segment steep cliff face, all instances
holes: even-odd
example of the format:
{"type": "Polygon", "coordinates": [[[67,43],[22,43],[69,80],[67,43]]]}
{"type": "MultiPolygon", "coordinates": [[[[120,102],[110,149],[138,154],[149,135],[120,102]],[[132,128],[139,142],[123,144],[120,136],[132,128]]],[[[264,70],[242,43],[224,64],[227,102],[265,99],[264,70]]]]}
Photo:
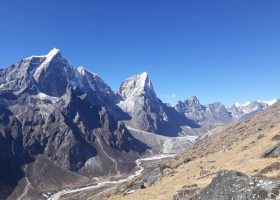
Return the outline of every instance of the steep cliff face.
{"type": "Polygon", "coordinates": [[[13,189],[17,184],[17,182],[25,175],[21,168],[21,164],[23,164],[24,156],[23,157],[22,140],[21,125],[17,119],[12,115],[11,111],[1,105],[0,106],[0,159],[1,163],[0,168],[0,199],[4,199],[8,197],[12,193],[13,189]]]}
{"type": "MultiPolygon", "coordinates": [[[[0,198],[9,196],[12,192],[11,199],[17,199],[14,189],[19,181],[28,188],[28,192],[34,192],[42,198],[42,193],[82,185],[87,185],[94,177],[119,175],[123,172],[127,172],[135,166],[135,160],[145,153],[151,147],[154,151],[162,153],[174,153],[191,148],[198,134],[219,125],[242,119],[269,106],[269,103],[261,102],[256,102],[246,105],[237,105],[227,110],[223,104],[217,103],[202,105],[195,96],[183,102],[179,101],[175,108],[162,102],[157,96],[147,72],[132,77],[124,81],[116,93],[97,75],[81,67],[73,68],[57,49],[53,49],[46,55],[29,57],[5,69],[0,69],[0,163],[0,193],[0,198]],[[193,136],[183,137],[174,137],[182,134],[188,134],[193,136]],[[61,177],[58,181],[57,176],[61,177]]],[[[220,143],[214,144],[210,143],[207,148],[212,145],[216,148],[220,148],[220,143]]],[[[276,149],[271,156],[279,153],[278,145],[276,149]]],[[[203,150],[204,144],[197,142],[203,150]]],[[[206,137],[211,136],[211,131],[206,137]]]]}
{"type": "Polygon", "coordinates": [[[168,136],[177,136],[181,130],[181,126],[195,126],[195,124],[193,123],[180,113],[177,112],[174,108],[169,106],[165,104],[159,99],[158,99],[153,87],[151,80],[150,80],[148,75],[145,71],[144,73],[129,78],[121,84],[118,93],[122,99],[118,105],[126,112],[130,114],[132,120],[126,121],[126,124],[134,128],[145,131],[168,136]]]}
{"type": "Polygon", "coordinates": [[[182,113],[187,117],[202,126],[209,125],[213,125],[211,126],[227,123],[232,121],[232,117],[223,104],[219,103],[220,102],[205,105],[201,105],[197,97],[194,96],[189,99],[184,101],[185,102],[179,101],[175,107],[175,108],[178,112],[182,113]]]}
{"type": "MultiPolygon", "coordinates": [[[[1,166],[1,179],[5,185],[15,185],[24,174],[20,166],[29,163],[34,163],[39,166],[38,162],[52,162],[64,169],[86,177],[117,174],[133,168],[135,160],[148,149],[146,145],[134,138],[120,119],[126,115],[116,104],[119,98],[100,77],[82,68],[75,69],[65,60],[57,49],[54,49],[45,56],[34,56],[24,59],[17,64],[0,71],[0,145],[1,151],[0,160],[6,164],[1,166]],[[11,179],[6,178],[8,174],[13,174],[11,179]],[[38,159],[39,155],[48,159],[38,159]]],[[[38,181],[40,177],[40,169],[34,167],[30,176],[38,175],[38,181]]]]}

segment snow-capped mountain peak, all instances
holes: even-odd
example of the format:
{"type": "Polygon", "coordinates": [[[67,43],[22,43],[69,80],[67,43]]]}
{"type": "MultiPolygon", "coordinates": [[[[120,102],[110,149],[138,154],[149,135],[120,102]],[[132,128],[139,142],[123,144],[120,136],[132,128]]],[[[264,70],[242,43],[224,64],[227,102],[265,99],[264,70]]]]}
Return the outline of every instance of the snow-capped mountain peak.
{"type": "Polygon", "coordinates": [[[49,66],[51,61],[56,58],[61,58],[61,54],[59,50],[55,48],[51,50],[47,55],[41,57],[45,57],[44,61],[40,65],[36,70],[33,77],[34,77],[34,78],[38,83],[40,75],[43,71],[45,71],[48,66],[49,66]]]}
{"type": "MultiPolygon", "coordinates": [[[[63,59],[58,49],[54,48],[48,54],[39,56],[31,56],[21,60],[20,62],[8,68],[3,71],[5,76],[0,82],[0,89],[14,92],[14,94],[19,94],[23,92],[27,89],[34,91],[32,92],[39,91],[45,93],[52,96],[60,96],[63,91],[53,93],[49,92],[58,88],[58,82],[61,83],[67,74],[73,74],[71,67],[67,61],[63,59]]],[[[62,87],[67,84],[62,83],[62,87]]]]}
{"type": "Polygon", "coordinates": [[[233,105],[237,107],[237,108],[241,107],[245,107],[255,103],[266,104],[269,106],[270,106],[277,102],[277,99],[274,99],[270,100],[266,100],[268,101],[262,100],[254,101],[252,102],[248,101],[243,104],[242,104],[238,102],[237,102],[233,105]]]}
{"type": "Polygon", "coordinates": [[[133,80],[138,86],[139,87],[145,87],[146,85],[150,87],[151,87],[152,84],[150,80],[149,81],[148,73],[146,72],[144,72],[140,74],[130,78],[130,79],[134,79],[133,80]]]}
{"type": "Polygon", "coordinates": [[[139,74],[131,77],[125,80],[121,85],[118,91],[118,93],[122,99],[122,100],[119,104],[120,107],[124,110],[130,113],[132,113],[136,112],[141,108],[144,106],[146,97],[153,100],[153,101],[157,101],[157,99],[155,91],[154,91],[152,83],[149,78],[147,72],[143,72],[142,74],[139,74]]]}
{"type": "Polygon", "coordinates": [[[275,99],[267,101],[257,100],[259,101],[253,101],[251,102],[249,101],[243,104],[238,103],[238,102],[232,105],[231,108],[228,109],[231,113],[234,118],[240,118],[244,116],[244,115],[248,115],[248,114],[256,112],[266,108],[272,105],[278,101],[275,99]]]}
{"type": "Polygon", "coordinates": [[[156,95],[154,91],[152,83],[149,78],[147,72],[144,72],[144,73],[137,75],[131,77],[125,80],[121,85],[118,92],[120,95],[121,96],[125,99],[132,97],[136,97],[144,95],[144,94],[156,97],[156,95]]]}
{"type": "Polygon", "coordinates": [[[53,48],[47,55],[47,57],[53,57],[59,53],[60,53],[60,50],[56,48],[53,48]]]}
{"type": "Polygon", "coordinates": [[[256,102],[268,104],[270,106],[277,102],[277,99],[271,99],[273,100],[261,101],[263,100],[259,100],[256,102]]]}
{"type": "Polygon", "coordinates": [[[105,97],[109,99],[109,98],[113,101],[117,98],[116,94],[112,91],[110,87],[96,74],[88,70],[81,66],[76,69],[76,71],[77,85],[84,90],[88,92],[91,90],[91,91],[96,93],[98,95],[104,96],[99,98],[100,101],[104,101],[104,99],[105,97]]]}
{"type": "Polygon", "coordinates": [[[55,55],[60,53],[60,50],[56,48],[54,48],[47,53],[48,54],[40,55],[33,55],[25,58],[22,60],[29,60],[33,58],[41,58],[54,57],[55,55]]]}
{"type": "Polygon", "coordinates": [[[82,66],[78,66],[80,67],[76,67],[78,68],[76,69],[80,75],[85,76],[86,73],[93,74],[91,75],[96,76],[98,75],[86,69],[82,66]]]}
{"type": "Polygon", "coordinates": [[[238,107],[236,108],[243,107],[250,105],[251,103],[252,102],[248,101],[246,102],[243,104],[242,104],[238,102],[234,103],[234,106],[238,107]]]}
{"type": "Polygon", "coordinates": [[[233,104],[235,107],[240,107],[242,105],[238,102],[237,102],[233,104]]]}
{"type": "Polygon", "coordinates": [[[84,76],[86,72],[85,68],[82,66],[78,66],[80,67],[76,67],[78,68],[76,69],[78,73],[82,76],[84,76]]]}
{"type": "Polygon", "coordinates": [[[103,80],[95,74],[87,70],[81,66],[76,69],[74,69],[62,55],[58,49],[54,48],[45,55],[37,56],[32,56],[24,59],[17,64],[12,66],[4,71],[4,78],[0,80],[0,90],[7,90],[12,91],[16,94],[20,94],[26,90],[33,91],[33,93],[43,93],[50,96],[56,97],[60,97],[65,93],[68,86],[77,87],[84,92],[89,93],[94,97],[96,103],[100,103],[108,101],[112,101],[115,102],[119,98],[103,80]]]}
{"type": "Polygon", "coordinates": [[[143,73],[139,75],[145,78],[148,77],[148,73],[146,72],[143,72],[143,73]]]}

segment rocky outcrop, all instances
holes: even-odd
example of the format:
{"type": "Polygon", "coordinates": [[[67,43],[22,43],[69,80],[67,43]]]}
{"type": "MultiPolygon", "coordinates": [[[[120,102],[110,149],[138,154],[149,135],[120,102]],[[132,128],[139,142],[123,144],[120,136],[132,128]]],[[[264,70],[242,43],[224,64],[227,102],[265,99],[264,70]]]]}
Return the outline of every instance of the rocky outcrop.
{"type": "Polygon", "coordinates": [[[158,168],[155,168],[144,171],[143,173],[138,179],[133,182],[129,184],[125,187],[124,191],[121,191],[125,194],[128,194],[135,191],[135,190],[148,188],[149,187],[156,183],[156,182],[160,180],[163,174],[161,170],[158,168]]]}
{"type": "Polygon", "coordinates": [[[262,157],[266,158],[271,157],[279,157],[280,155],[280,143],[279,143],[274,146],[270,148],[263,153],[262,157]]]}
{"type": "Polygon", "coordinates": [[[189,195],[189,193],[181,191],[176,194],[173,199],[176,200],[206,200],[204,199],[211,200],[231,199],[238,200],[256,200],[275,199],[279,198],[280,185],[280,181],[272,181],[260,180],[256,178],[247,176],[241,172],[233,171],[221,170],[217,175],[207,187],[199,192],[197,191],[193,192],[196,194],[189,195]]]}

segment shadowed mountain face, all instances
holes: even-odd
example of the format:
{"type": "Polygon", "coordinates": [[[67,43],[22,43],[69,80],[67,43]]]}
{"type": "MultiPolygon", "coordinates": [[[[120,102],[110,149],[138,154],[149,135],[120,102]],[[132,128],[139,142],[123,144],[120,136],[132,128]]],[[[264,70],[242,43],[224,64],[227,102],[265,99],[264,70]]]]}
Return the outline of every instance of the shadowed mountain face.
{"type": "Polygon", "coordinates": [[[181,129],[182,126],[189,126],[193,127],[198,126],[190,120],[189,120],[182,114],[178,112],[173,108],[164,103],[159,99],[157,97],[155,92],[151,81],[148,76],[146,72],[129,78],[121,84],[118,93],[122,98],[119,105],[123,110],[130,114],[130,116],[133,118],[125,123],[132,127],[137,129],[155,133],[168,136],[177,136],[181,129]]]}
{"type": "Polygon", "coordinates": [[[0,106],[0,159],[1,163],[0,168],[0,199],[4,199],[8,197],[12,193],[13,189],[17,184],[18,180],[22,178],[24,174],[21,169],[21,165],[23,161],[22,143],[22,139],[21,126],[18,120],[12,116],[12,113],[7,109],[1,105],[0,106]]]}
{"type": "MultiPolygon", "coordinates": [[[[104,175],[111,175],[129,170],[135,165],[134,160],[146,151],[148,147],[133,137],[120,119],[124,118],[129,119],[129,115],[123,112],[116,104],[120,98],[98,76],[81,68],[75,69],[63,58],[58,50],[55,49],[45,56],[35,56],[24,59],[17,64],[5,69],[0,70],[0,146],[1,150],[0,157],[1,167],[0,178],[2,186],[13,188],[24,174],[21,169],[21,165],[32,163],[44,162],[45,158],[37,160],[38,155],[42,155],[57,166],[84,176],[89,177],[104,175]]],[[[37,175],[40,180],[40,169],[33,168],[30,177],[37,175]]]]}
{"type": "Polygon", "coordinates": [[[203,126],[204,125],[214,125],[227,123],[231,121],[232,121],[232,119],[231,115],[227,110],[223,104],[217,102],[217,103],[210,104],[206,105],[205,106],[200,104],[199,100],[195,96],[183,102],[179,100],[178,104],[175,107],[178,112],[182,113],[187,117],[191,119],[195,122],[203,126]]]}
{"type": "MultiPolygon", "coordinates": [[[[87,184],[90,178],[101,176],[111,176],[131,170],[135,165],[134,161],[147,151],[150,147],[141,141],[153,140],[146,142],[163,151],[159,144],[165,141],[166,146],[163,150],[174,149],[189,149],[193,143],[187,139],[180,144],[188,144],[185,148],[175,147],[176,138],[171,138],[194,128],[200,128],[232,122],[234,111],[230,112],[220,103],[209,104],[205,106],[201,105],[196,97],[184,102],[179,102],[175,108],[164,103],[158,98],[147,73],[134,76],[124,81],[116,94],[99,76],[81,67],[74,69],[61,54],[58,49],[54,49],[46,55],[29,57],[5,69],[0,69],[0,160],[1,164],[0,168],[0,188],[2,196],[15,195],[14,189],[19,181],[24,182],[22,177],[26,176],[25,182],[32,185],[32,191],[40,195],[44,192],[76,186],[82,183],[87,184]],[[56,180],[59,173],[60,180],[56,180]]],[[[17,186],[16,192],[20,193],[17,186]]]]}

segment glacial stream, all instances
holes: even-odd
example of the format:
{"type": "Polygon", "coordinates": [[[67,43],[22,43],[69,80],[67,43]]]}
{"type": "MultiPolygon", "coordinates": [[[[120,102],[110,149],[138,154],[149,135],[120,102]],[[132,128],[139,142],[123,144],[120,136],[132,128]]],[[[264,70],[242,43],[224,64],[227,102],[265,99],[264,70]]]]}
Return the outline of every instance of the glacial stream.
{"type": "Polygon", "coordinates": [[[113,181],[101,181],[94,185],[90,186],[81,187],[73,189],[65,189],[53,194],[49,197],[48,196],[47,200],[57,200],[62,196],[68,194],[84,191],[93,189],[97,189],[107,185],[113,185],[123,183],[131,180],[136,177],[140,176],[144,170],[144,167],[141,166],[141,162],[143,161],[147,161],[158,160],[175,156],[177,154],[157,154],[159,155],[154,155],[149,157],[137,159],[135,162],[137,166],[138,170],[133,174],[128,176],[127,178],[113,181]]]}

